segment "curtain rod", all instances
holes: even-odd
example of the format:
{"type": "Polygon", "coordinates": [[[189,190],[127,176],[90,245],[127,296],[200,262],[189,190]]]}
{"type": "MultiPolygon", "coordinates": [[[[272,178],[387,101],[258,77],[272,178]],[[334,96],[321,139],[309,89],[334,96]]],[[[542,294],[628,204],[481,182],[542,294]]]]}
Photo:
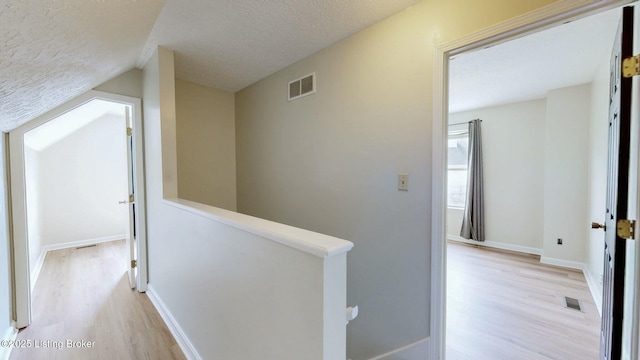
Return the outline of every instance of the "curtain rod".
{"type": "MultiPolygon", "coordinates": [[[[457,123],[455,124],[448,124],[448,126],[452,126],[463,125],[466,123],[457,123]]],[[[474,119],[476,120],[480,120],[480,122],[484,121],[480,119],[474,119]]],[[[471,123],[473,120],[468,122],[467,123],[471,123]]]]}

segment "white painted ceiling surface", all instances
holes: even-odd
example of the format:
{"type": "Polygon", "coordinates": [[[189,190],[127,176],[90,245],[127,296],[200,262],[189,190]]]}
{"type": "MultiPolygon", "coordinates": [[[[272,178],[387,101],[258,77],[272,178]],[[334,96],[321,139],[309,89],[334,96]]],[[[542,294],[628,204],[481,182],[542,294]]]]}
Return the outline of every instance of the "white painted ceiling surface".
{"type": "Polygon", "coordinates": [[[120,74],[134,67],[164,2],[163,0],[110,0],[106,1],[92,0],[0,0],[0,130],[8,131],[120,74]]]}
{"type": "MultiPolygon", "coordinates": [[[[0,131],[8,131],[134,67],[143,65],[159,44],[176,51],[176,76],[182,79],[228,91],[236,91],[354,33],[414,4],[420,0],[272,0],[266,1],[244,0],[161,0],[29,0],[0,0],[0,131]]],[[[577,21],[512,43],[507,43],[482,51],[461,55],[451,62],[451,111],[457,111],[544,96],[547,89],[590,82],[597,67],[610,49],[617,13],[595,16],[592,22],[577,21]],[[555,39],[572,38],[557,45],[555,39]]]]}
{"type": "Polygon", "coordinates": [[[621,10],[616,9],[551,28],[547,30],[481,50],[460,54],[450,61],[449,98],[449,111],[452,113],[528,100],[545,98],[547,91],[592,82],[600,65],[609,61],[621,10]]]}
{"type": "Polygon", "coordinates": [[[298,0],[271,0],[267,1],[245,0],[168,0],[155,25],[138,64],[143,66],[159,44],[175,51],[176,77],[226,91],[235,92],[275,72],[418,2],[420,0],[342,0],[338,1],[298,0]]]}
{"type": "Polygon", "coordinates": [[[188,0],[164,0],[0,0],[0,131],[8,131],[136,66],[143,66],[159,44],[176,51],[176,75],[182,79],[229,91],[236,91],[327,46],[410,6],[420,0],[188,0]]]}
{"type": "Polygon", "coordinates": [[[124,120],[125,114],[125,105],[121,104],[97,99],[93,100],[62,114],[47,122],[25,133],[24,136],[25,145],[37,151],[42,151],[62,139],[92,122],[106,115],[122,116],[123,120],[123,137],[125,130],[125,124],[124,120]]]}

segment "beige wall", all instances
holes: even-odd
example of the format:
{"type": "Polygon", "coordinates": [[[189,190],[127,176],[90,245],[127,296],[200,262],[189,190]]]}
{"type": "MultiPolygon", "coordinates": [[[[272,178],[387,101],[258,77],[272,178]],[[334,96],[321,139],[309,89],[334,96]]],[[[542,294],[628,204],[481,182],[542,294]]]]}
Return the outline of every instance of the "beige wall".
{"type": "Polygon", "coordinates": [[[544,160],[544,198],[543,263],[545,258],[558,259],[575,263],[574,265],[581,266],[585,260],[586,239],[589,229],[585,220],[587,216],[587,196],[589,127],[590,107],[585,105],[591,102],[591,84],[577,86],[549,91],[547,97],[544,160]],[[557,238],[563,238],[563,245],[557,245],[557,238]]]}
{"type": "Polygon", "coordinates": [[[235,146],[235,112],[234,94],[176,79],[176,115],[177,137],[178,175],[178,197],[230,210],[236,211],[236,169],[235,146]]]}
{"type": "MultiPolygon", "coordinates": [[[[609,66],[610,56],[603,56],[602,63],[592,83],[591,92],[591,109],[588,154],[589,161],[588,170],[588,212],[585,224],[592,222],[604,223],[605,219],[607,175],[608,111],[610,64],[609,66]]],[[[603,272],[603,266],[604,232],[599,229],[588,231],[587,242],[585,263],[587,271],[586,276],[595,291],[594,298],[599,309],[601,307],[602,293],[602,285],[600,281],[600,276],[603,272]]]]}
{"type": "MultiPolygon", "coordinates": [[[[511,246],[512,250],[542,249],[543,209],[543,169],[545,114],[546,103],[544,99],[449,114],[449,120],[451,124],[467,122],[478,118],[483,120],[482,125],[485,197],[485,234],[487,242],[495,242],[511,246]]],[[[459,236],[462,218],[462,210],[458,210],[459,214],[454,214],[448,221],[450,234],[459,236]]],[[[456,211],[451,209],[448,214],[456,211]]]]}
{"type": "MultiPolygon", "coordinates": [[[[53,144],[37,152],[36,163],[37,170],[32,178],[36,183],[30,186],[38,187],[34,194],[27,192],[27,199],[39,213],[36,236],[40,241],[42,246],[63,246],[67,243],[78,241],[99,241],[109,238],[113,240],[124,239],[129,226],[128,208],[118,203],[127,199],[128,193],[127,176],[127,159],[125,125],[124,115],[106,114],[96,119],[53,144]],[[37,196],[30,200],[31,195],[37,196]]],[[[25,167],[29,170],[30,166],[25,156],[25,167]]],[[[32,230],[31,218],[28,229],[32,230]]],[[[29,241],[32,235],[30,230],[29,241]]],[[[32,209],[28,209],[30,215],[32,209]]]]}
{"type": "Polygon", "coordinates": [[[94,90],[101,91],[138,98],[142,98],[142,70],[134,68],[94,88],[94,90]]]}
{"type": "Polygon", "coordinates": [[[173,52],[164,48],[159,49],[144,67],[144,117],[149,275],[148,295],[161,308],[177,331],[187,358],[200,359],[250,359],[275,360],[303,358],[307,360],[333,360],[342,358],[345,351],[346,266],[349,243],[229,211],[174,198],[176,162],[174,140],[176,136],[173,52]],[[302,248],[317,252],[314,256],[302,248]]]}
{"type": "Polygon", "coordinates": [[[264,79],[236,94],[236,118],[238,211],[352,240],[356,245],[349,255],[348,276],[348,304],[360,305],[360,316],[348,325],[348,356],[354,360],[371,358],[428,337],[430,290],[431,142],[434,46],[548,4],[553,1],[424,1],[401,13],[366,29],[264,79]],[[287,82],[313,72],[317,74],[317,94],[287,103],[286,93],[287,82]],[[409,173],[409,192],[397,191],[398,173],[409,173]]]}

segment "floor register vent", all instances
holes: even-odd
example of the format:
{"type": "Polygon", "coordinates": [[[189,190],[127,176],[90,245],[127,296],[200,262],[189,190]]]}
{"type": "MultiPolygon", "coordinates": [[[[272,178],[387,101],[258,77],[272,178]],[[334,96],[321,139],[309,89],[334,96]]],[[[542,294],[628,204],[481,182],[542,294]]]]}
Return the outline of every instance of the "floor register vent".
{"type": "Polygon", "coordinates": [[[289,101],[297,99],[305,96],[310,95],[315,93],[315,73],[313,73],[289,82],[288,87],[288,99],[289,101]]]}
{"type": "Polygon", "coordinates": [[[87,248],[91,247],[95,247],[98,245],[96,244],[93,244],[84,246],[76,247],[76,250],[87,248]]]}
{"type": "Polygon", "coordinates": [[[582,311],[580,303],[578,299],[573,298],[565,296],[564,298],[565,300],[565,306],[568,308],[573,309],[578,311],[582,311]]]}

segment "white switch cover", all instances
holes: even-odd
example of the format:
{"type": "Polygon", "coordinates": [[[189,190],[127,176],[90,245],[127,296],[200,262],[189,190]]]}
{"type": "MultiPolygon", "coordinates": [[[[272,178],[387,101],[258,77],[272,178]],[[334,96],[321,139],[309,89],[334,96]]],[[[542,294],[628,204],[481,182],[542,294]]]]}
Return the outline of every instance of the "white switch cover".
{"type": "Polygon", "coordinates": [[[398,177],[398,190],[403,190],[407,191],[408,189],[408,174],[399,174],[398,177]]]}

